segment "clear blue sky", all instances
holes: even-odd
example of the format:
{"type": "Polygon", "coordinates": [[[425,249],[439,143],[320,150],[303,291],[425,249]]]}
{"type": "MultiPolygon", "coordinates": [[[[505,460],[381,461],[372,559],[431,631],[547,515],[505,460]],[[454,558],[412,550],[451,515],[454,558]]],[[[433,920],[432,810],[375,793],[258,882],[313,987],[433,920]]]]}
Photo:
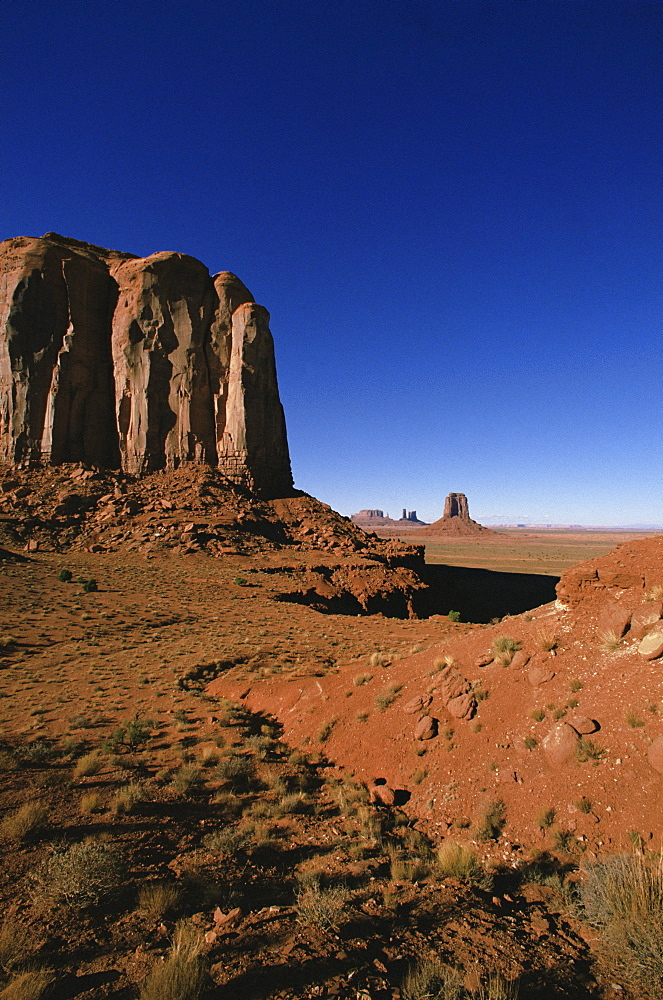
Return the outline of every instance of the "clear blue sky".
{"type": "Polygon", "coordinates": [[[0,238],[56,232],[141,255],[170,248],[201,258],[211,271],[234,270],[270,311],[296,484],[346,514],[363,507],[414,508],[428,521],[439,516],[448,491],[466,492],[473,517],[598,524],[663,523],[663,351],[661,333],[661,82],[663,6],[658,0],[327,0],[4,0],[0,5],[1,64],[0,238]]]}

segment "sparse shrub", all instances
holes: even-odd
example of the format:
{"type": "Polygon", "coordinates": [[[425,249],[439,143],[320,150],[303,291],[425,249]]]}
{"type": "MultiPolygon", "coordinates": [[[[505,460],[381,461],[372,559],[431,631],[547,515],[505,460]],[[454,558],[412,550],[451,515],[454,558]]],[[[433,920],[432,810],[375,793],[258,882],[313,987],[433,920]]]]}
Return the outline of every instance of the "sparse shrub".
{"type": "Polygon", "coordinates": [[[441,877],[475,878],[481,874],[483,870],[476,854],[472,849],[462,844],[446,840],[441,844],[436,853],[436,867],[441,877]]]}
{"type": "Polygon", "coordinates": [[[34,836],[45,824],[48,813],[44,805],[37,801],[31,801],[26,803],[15,812],[5,817],[0,828],[3,837],[17,842],[26,840],[34,836]]]}
{"type": "Polygon", "coordinates": [[[553,713],[553,720],[558,721],[564,717],[567,713],[566,708],[556,708],[553,713]]]}
{"type": "Polygon", "coordinates": [[[86,815],[100,811],[102,800],[100,795],[96,793],[89,793],[82,796],[79,805],[80,812],[86,815]]]}
{"type": "Polygon", "coordinates": [[[98,590],[98,586],[97,582],[93,577],[83,584],[83,591],[86,593],[96,592],[98,590]]]}
{"type": "Polygon", "coordinates": [[[599,649],[603,652],[611,652],[618,648],[621,642],[621,638],[614,629],[607,629],[599,634],[599,649]]]}
{"type": "Polygon", "coordinates": [[[553,808],[549,808],[541,811],[537,818],[537,825],[543,830],[550,828],[555,821],[556,815],[556,810],[553,808]]]}
{"type": "Polygon", "coordinates": [[[535,709],[530,716],[534,721],[539,722],[544,721],[546,717],[546,712],[542,709],[535,709]]]}
{"type": "Polygon", "coordinates": [[[312,804],[305,794],[301,792],[295,792],[284,796],[279,800],[277,808],[277,813],[281,815],[296,814],[303,814],[308,812],[312,809],[312,804]]]}
{"type": "Polygon", "coordinates": [[[575,804],[579,811],[584,814],[588,815],[591,811],[593,804],[591,800],[585,796],[582,796],[575,804]]]}
{"type": "Polygon", "coordinates": [[[200,930],[187,922],[181,920],[176,927],[169,953],[165,961],[153,969],[141,989],[140,1000],[199,1000],[208,982],[208,975],[203,956],[205,942],[200,930]]]}
{"type": "Polygon", "coordinates": [[[81,757],[77,760],[74,770],[74,776],[78,778],[96,775],[103,768],[103,761],[96,750],[81,757]]]}
{"type": "Polygon", "coordinates": [[[538,746],[538,740],[532,736],[528,736],[524,738],[523,742],[527,750],[532,750],[538,746]]]}
{"type": "Polygon", "coordinates": [[[245,586],[247,583],[247,579],[241,576],[238,576],[234,578],[233,583],[238,586],[245,586]]]}
{"type": "Polygon", "coordinates": [[[382,692],[375,697],[375,704],[379,711],[384,712],[394,701],[398,693],[401,689],[402,685],[395,684],[390,686],[387,690],[382,692]]]}
{"type": "Polygon", "coordinates": [[[519,993],[519,985],[517,981],[508,981],[498,974],[489,973],[477,992],[472,992],[472,1000],[517,1000],[519,993]]]}
{"type": "Polygon", "coordinates": [[[296,905],[299,918],[302,923],[314,925],[322,929],[334,931],[339,927],[348,898],[347,888],[340,886],[335,886],[323,888],[318,881],[313,881],[298,892],[296,900],[296,905]]]}
{"type": "Polygon", "coordinates": [[[661,997],[663,990],[663,862],[660,856],[655,860],[637,855],[620,855],[584,866],[579,889],[581,903],[588,921],[601,930],[612,951],[623,963],[629,978],[643,989],[646,996],[661,997]]]}
{"type": "Polygon", "coordinates": [[[217,830],[207,835],[204,839],[204,844],[207,849],[213,851],[218,852],[223,855],[232,855],[245,843],[246,837],[246,832],[241,832],[234,826],[228,826],[228,827],[217,830]]]}
{"type": "Polygon", "coordinates": [[[578,708],[579,703],[578,699],[574,698],[572,698],[567,701],[566,705],[567,709],[574,710],[577,706],[578,708]]]}
{"type": "Polygon", "coordinates": [[[456,623],[460,622],[461,616],[460,612],[455,610],[450,610],[447,616],[450,621],[456,623]]]}
{"type": "Polygon", "coordinates": [[[220,761],[216,772],[219,778],[227,783],[235,792],[248,791],[255,787],[257,782],[256,767],[255,761],[249,757],[233,754],[220,761]]]}
{"type": "Polygon", "coordinates": [[[560,851],[565,852],[569,851],[573,842],[574,836],[573,831],[560,829],[553,832],[553,843],[555,848],[560,851]]]}
{"type": "Polygon", "coordinates": [[[185,763],[174,773],[171,783],[171,787],[177,794],[185,796],[190,794],[199,788],[202,784],[204,780],[201,770],[195,763],[185,763]]]}
{"type": "Polygon", "coordinates": [[[337,721],[335,717],[323,723],[318,731],[317,736],[318,742],[323,743],[328,740],[337,721]]]}
{"type": "Polygon", "coordinates": [[[376,651],[370,655],[370,664],[374,667],[389,667],[392,662],[392,657],[385,653],[376,651]]]}
{"type": "Polygon", "coordinates": [[[412,780],[414,784],[419,785],[424,781],[428,774],[428,771],[425,769],[419,769],[412,774],[412,780]]]}
{"type": "Polygon", "coordinates": [[[483,813],[476,826],[476,835],[479,840],[495,840],[499,838],[506,821],[506,808],[505,803],[501,800],[494,800],[487,805],[483,813]]]}
{"type": "Polygon", "coordinates": [[[211,747],[206,747],[201,753],[200,762],[203,767],[211,767],[216,766],[219,762],[219,755],[215,749],[211,747]]]}
{"type": "Polygon", "coordinates": [[[2,749],[0,752],[0,772],[7,772],[16,770],[18,767],[18,762],[15,755],[9,750],[2,749]]]}
{"type": "Polygon", "coordinates": [[[111,803],[111,811],[116,815],[122,815],[131,813],[135,805],[144,799],[144,791],[142,785],[138,782],[132,782],[117,789],[111,803]]]}
{"type": "Polygon", "coordinates": [[[369,717],[369,712],[364,711],[362,712],[358,712],[356,716],[357,721],[361,723],[365,723],[369,717]]]}
{"type": "Polygon", "coordinates": [[[492,650],[494,654],[496,663],[503,666],[508,666],[511,662],[515,653],[520,649],[521,643],[508,636],[500,636],[495,639],[492,645],[492,650]]]}
{"type": "Polygon", "coordinates": [[[583,682],[577,679],[572,679],[569,683],[570,692],[575,693],[583,689],[584,685],[583,682]]]}
{"type": "Polygon", "coordinates": [[[597,765],[605,755],[607,751],[585,737],[581,737],[578,742],[576,750],[576,757],[579,762],[590,762],[597,765]]]}
{"type": "Polygon", "coordinates": [[[463,975],[456,969],[444,964],[436,958],[418,960],[408,971],[403,982],[401,991],[403,1000],[462,1000],[465,993],[463,982],[463,975]]]}
{"type": "Polygon", "coordinates": [[[123,740],[132,751],[137,749],[140,745],[148,740],[153,727],[152,723],[148,720],[136,716],[126,724],[123,740]]]}
{"type": "Polygon", "coordinates": [[[372,674],[364,672],[356,675],[353,680],[354,687],[360,687],[372,680],[373,676],[372,674]]]}
{"type": "Polygon", "coordinates": [[[0,992],[0,1000],[41,1000],[50,986],[54,982],[55,978],[53,971],[47,968],[41,968],[24,971],[15,976],[0,992]]]}
{"type": "Polygon", "coordinates": [[[626,714],[626,720],[628,724],[631,728],[639,728],[644,726],[644,721],[637,716],[637,714],[630,710],[626,714]]]}
{"type": "Polygon", "coordinates": [[[59,571],[58,577],[59,582],[65,582],[67,583],[71,581],[73,576],[72,572],[68,569],[64,568],[59,571]]]}
{"type": "Polygon", "coordinates": [[[51,853],[33,875],[36,902],[48,906],[64,903],[77,907],[85,907],[98,903],[113,895],[119,889],[122,871],[122,856],[116,845],[106,841],[90,840],[66,846],[61,844],[53,847],[51,853]]]}
{"type": "Polygon", "coordinates": [[[140,889],[138,900],[139,908],[150,918],[156,920],[161,919],[169,912],[176,908],[180,899],[180,893],[176,886],[165,884],[151,884],[140,889]]]}

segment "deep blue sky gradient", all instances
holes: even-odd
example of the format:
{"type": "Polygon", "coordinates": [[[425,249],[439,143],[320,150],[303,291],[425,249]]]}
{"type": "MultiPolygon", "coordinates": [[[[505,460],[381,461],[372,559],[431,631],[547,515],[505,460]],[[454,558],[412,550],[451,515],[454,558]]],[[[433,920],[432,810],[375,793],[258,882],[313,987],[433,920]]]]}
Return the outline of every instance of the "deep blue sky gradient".
{"type": "Polygon", "coordinates": [[[234,270],[270,311],[296,484],[347,515],[361,507],[414,508],[428,521],[439,516],[448,491],[466,492],[473,517],[489,520],[600,524],[663,523],[661,280],[661,84],[663,4],[643,0],[133,0],[4,0],[0,3],[2,152],[0,160],[0,238],[56,232],[140,255],[171,248],[199,257],[211,270],[234,270]]]}

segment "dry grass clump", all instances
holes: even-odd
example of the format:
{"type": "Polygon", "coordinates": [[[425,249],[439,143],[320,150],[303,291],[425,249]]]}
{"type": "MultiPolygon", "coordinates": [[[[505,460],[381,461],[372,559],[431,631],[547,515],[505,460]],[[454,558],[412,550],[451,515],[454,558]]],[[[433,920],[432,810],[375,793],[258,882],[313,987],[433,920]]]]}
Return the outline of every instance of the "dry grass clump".
{"type": "Polygon", "coordinates": [[[495,800],[487,804],[475,827],[475,834],[478,839],[484,841],[498,839],[506,822],[506,806],[502,799],[495,800]]]}
{"type": "Polygon", "coordinates": [[[546,630],[540,630],[536,636],[536,641],[537,645],[542,651],[549,652],[557,647],[559,640],[556,634],[546,630]]]}
{"type": "Polygon", "coordinates": [[[317,734],[317,738],[320,743],[326,742],[329,738],[337,721],[336,717],[331,719],[322,724],[317,734]]]}
{"type": "Polygon", "coordinates": [[[495,639],[492,645],[492,650],[496,663],[502,666],[508,666],[511,662],[515,654],[520,648],[520,642],[508,636],[500,636],[495,639]]]}
{"type": "Polygon", "coordinates": [[[199,930],[185,921],[180,921],[176,926],[170,950],[164,962],[154,968],[140,990],[140,1000],[199,1000],[208,982],[208,976],[206,966],[202,956],[205,945],[204,938],[199,930]]]}
{"type": "Polygon", "coordinates": [[[627,976],[645,990],[645,996],[660,997],[663,993],[663,855],[656,860],[638,855],[620,855],[583,867],[580,888],[580,900],[588,921],[601,930],[612,951],[623,963],[627,976]]]}
{"type": "Polygon", "coordinates": [[[185,763],[176,771],[171,782],[171,788],[179,795],[185,796],[190,794],[201,786],[204,780],[200,769],[195,763],[185,763]]]}
{"type": "Polygon", "coordinates": [[[649,602],[663,599],[663,584],[656,584],[651,587],[644,595],[644,600],[649,602]]]}
{"type": "Polygon", "coordinates": [[[89,793],[82,796],[79,804],[79,808],[82,813],[87,815],[98,812],[102,810],[102,797],[97,793],[89,793]]]}
{"type": "Polygon", "coordinates": [[[23,964],[32,955],[33,945],[33,936],[26,925],[15,918],[9,917],[4,920],[0,927],[0,968],[6,973],[11,972],[23,964]]]}
{"type": "Polygon", "coordinates": [[[0,835],[15,842],[26,840],[35,835],[45,824],[48,813],[44,805],[37,801],[26,803],[16,811],[5,818],[0,827],[0,835]]]}
{"type": "Polygon", "coordinates": [[[177,906],[180,900],[180,892],[175,886],[166,884],[154,884],[143,887],[140,891],[138,901],[139,908],[150,918],[157,920],[163,918],[169,911],[173,911],[177,906]]]}
{"type": "Polygon", "coordinates": [[[462,973],[453,967],[445,965],[438,958],[432,957],[417,961],[409,970],[404,979],[401,992],[404,1000],[462,1000],[465,993],[462,973]]]}
{"type": "Polygon", "coordinates": [[[322,929],[335,931],[340,925],[348,898],[348,890],[342,886],[322,887],[316,879],[301,888],[296,897],[296,905],[299,919],[303,924],[316,926],[322,929]]]}
{"type": "Polygon", "coordinates": [[[482,866],[476,854],[472,849],[465,845],[450,841],[443,841],[436,853],[436,867],[440,877],[473,878],[479,876],[482,872],[482,866]]]}
{"type": "Polygon", "coordinates": [[[132,782],[117,789],[111,803],[111,811],[116,815],[121,815],[128,814],[132,812],[136,804],[144,799],[144,790],[142,786],[139,782],[132,782]]]}
{"type": "Polygon", "coordinates": [[[353,684],[356,688],[362,686],[372,680],[373,676],[371,673],[364,672],[356,675],[353,680],[353,684]]]}
{"type": "Polygon", "coordinates": [[[51,969],[44,968],[30,970],[17,974],[0,992],[0,1000],[41,1000],[56,977],[51,969]]]}
{"type": "Polygon", "coordinates": [[[74,770],[74,776],[78,778],[97,775],[103,766],[103,761],[96,750],[81,757],[77,760],[74,770]]]}
{"type": "Polygon", "coordinates": [[[599,649],[603,652],[608,653],[617,649],[621,643],[621,638],[614,629],[608,629],[598,634],[599,644],[599,649]]]}
{"type": "Polygon", "coordinates": [[[578,742],[576,750],[576,757],[579,762],[590,762],[596,765],[603,759],[607,752],[606,750],[585,737],[581,737],[578,742]]]}

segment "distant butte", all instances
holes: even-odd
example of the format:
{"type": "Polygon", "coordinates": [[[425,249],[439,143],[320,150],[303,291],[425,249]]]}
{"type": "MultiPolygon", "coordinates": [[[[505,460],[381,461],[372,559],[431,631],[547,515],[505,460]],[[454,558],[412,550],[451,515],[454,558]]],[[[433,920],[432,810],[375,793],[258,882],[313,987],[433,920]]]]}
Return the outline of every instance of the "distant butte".
{"type": "Polygon", "coordinates": [[[357,525],[367,531],[371,531],[377,528],[392,527],[407,529],[420,526],[426,526],[426,523],[417,518],[416,510],[408,511],[403,507],[401,518],[397,520],[385,515],[382,509],[364,509],[352,515],[350,519],[357,525]]]}
{"type": "Polygon", "coordinates": [[[467,499],[464,493],[451,493],[446,497],[443,515],[440,519],[417,531],[418,536],[429,538],[450,534],[457,535],[476,535],[480,534],[491,535],[497,534],[470,518],[467,499]]]}

